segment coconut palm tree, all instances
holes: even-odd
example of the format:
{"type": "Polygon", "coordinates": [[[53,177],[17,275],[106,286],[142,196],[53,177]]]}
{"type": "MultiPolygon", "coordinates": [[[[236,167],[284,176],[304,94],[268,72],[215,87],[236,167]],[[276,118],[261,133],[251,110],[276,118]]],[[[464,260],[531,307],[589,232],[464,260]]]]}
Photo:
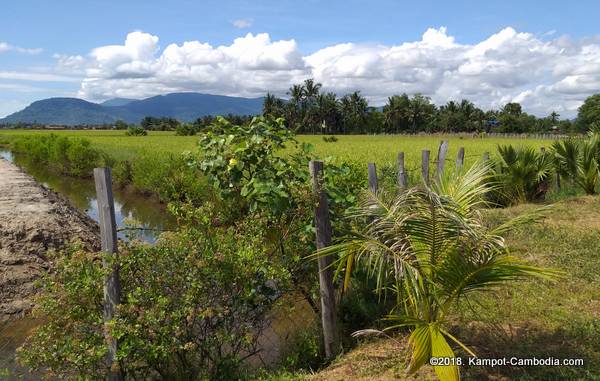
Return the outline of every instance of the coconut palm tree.
{"type": "Polygon", "coordinates": [[[387,103],[383,108],[385,131],[395,133],[409,129],[409,116],[410,100],[407,94],[403,94],[401,95],[396,95],[389,97],[387,103]]]}
{"type": "MultiPolygon", "coordinates": [[[[343,274],[344,288],[348,287],[354,269],[366,270],[370,277],[376,279],[377,293],[391,295],[395,298],[395,306],[387,319],[390,329],[406,327],[412,330],[408,339],[412,354],[408,371],[413,373],[429,361],[430,357],[455,357],[451,342],[474,356],[469,348],[449,332],[448,319],[455,307],[476,292],[488,291],[505,283],[533,276],[552,279],[560,274],[555,271],[531,266],[509,254],[503,235],[517,226],[539,218],[539,213],[519,217],[494,228],[487,227],[479,210],[487,204],[484,197],[489,188],[488,167],[479,165],[442,179],[431,187],[416,187],[389,198],[383,193],[367,193],[362,204],[350,217],[361,226],[338,244],[317,252],[315,256],[335,254],[338,274],[343,274]]],[[[459,380],[458,366],[434,366],[437,375],[442,380],[459,380]]]]}

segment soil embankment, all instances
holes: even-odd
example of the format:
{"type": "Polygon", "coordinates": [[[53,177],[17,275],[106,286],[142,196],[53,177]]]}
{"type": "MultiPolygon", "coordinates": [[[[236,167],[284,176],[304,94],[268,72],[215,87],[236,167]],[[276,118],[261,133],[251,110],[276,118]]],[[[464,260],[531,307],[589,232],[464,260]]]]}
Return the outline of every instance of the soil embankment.
{"type": "Polygon", "coordinates": [[[0,322],[22,317],[33,307],[31,298],[35,292],[34,282],[43,273],[49,270],[51,265],[46,255],[48,250],[62,248],[72,239],[80,239],[88,249],[97,249],[99,245],[99,233],[97,224],[59,195],[41,185],[15,165],[0,157],[0,322]]]}

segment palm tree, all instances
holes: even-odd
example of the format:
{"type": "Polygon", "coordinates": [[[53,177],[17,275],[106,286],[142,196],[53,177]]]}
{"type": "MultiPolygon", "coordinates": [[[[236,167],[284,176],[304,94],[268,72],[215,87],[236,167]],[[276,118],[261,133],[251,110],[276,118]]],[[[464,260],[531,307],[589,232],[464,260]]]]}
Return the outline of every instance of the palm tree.
{"type": "MultiPolygon", "coordinates": [[[[432,357],[455,357],[449,342],[454,343],[472,355],[472,350],[448,332],[447,319],[458,304],[477,292],[488,291],[506,282],[534,276],[552,279],[560,275],[556,271],[534,267],[510,255],[502,235],[519,225],[532,222],[541,215],[537,213],[519,217],[494,228],[488,227],[482,220],[480,209],[487,204],[484,197],[488,189],[488,167],[478,165],[457,174],[444,177],[431,188],[426,186],[413,188],[388,198],[384,193],[367,193],[362,204],[350,217],[363,227],[353,232],[340,243],[317,252],[315,256],[336,254],[337,273],[344,273],[344,289],[349,286],[353,269],[363,269],[376,281],[378,293],[392,295],[395,299],[395,306],[386,320],[390,323],[386,330],[402,327],[413,329],[408,339],[412,353],[408,371],[413,374],[432,357]]],[[[459,380],[458,366],[434,366],[436,373],[441,380],[459,380]]],[[[373,330],[354,333],[359,335],[373,330]]]]}
{"type": "Polygon", "coordinates": [[[497,203],[501,205],[507,205],[530,201],[538,201],[544,199],[545,195],[549,188],[551,174],[553,166],[551,155],[545,152],[538,151],[532,147],[520,147],[516,148],[511,145],[506,146],[498,146],[498,156],[492,160],[492,172],[494,177],[494,181],[498,184],[498,188],[492,193],[497,203]]]}
{"type": "Polygon", "coordinates": [[[573,138],[554,142],[552,146],[557,171],[561,177],[570,179],[584,190],[588,194],[596,194],[596,187],[600,177],[600,136],[593,133],[588,138],[577,140],[573,138]]]}
{"type": "Polygon", "coordinates": [[[277,100],[276,96],[268,92],[265,97],[263,103],[263,116],[272,115],[275,113],[275,109],[277,100]]]}
{"type": "Polygon", "coordinates": [[[383,107],[384,119],[384,123],[386,128],[386,132],[392,132],[394,133],[406,130],[409,124],[408,119],[410,100],[407,94],[403,94],[399,96],[395,95],[388,98],[388,103],[383,107]]]}
{"type": "Polygon", "coordinates": [[[550,115],[549,116],[551,122],[553,126],[557,124],[560,116],[556,111],[552,111],[550,115]]]}
{"type": "Polygon", "coordinates": [[[335,133],[340,123],[341,117],[338,108],[338,102],[335,93],[328,92],[324,94],[320,94],[316,97],[315,106],[315,122],[319,123],[324,130],[321,132],[328,133],[335,133]]]}
{"type": "Polygon", "coordinates": [[[413,131],[417,131],[417,128],[421,129],[426,126],[433,117],[435,113],[435,106],[430,102],[430,98],[424,96],[420,94],[416,94],[410,101],[409,106],[409,113],[408,115],[413,131]]]}
{"type": "Polygon", "coordinates": [[[344,132],[360,131],[363,130],[367,122],[368,114],[368,101],[361,95],[359,91],[355,91],[342,97],[340,101],[340,112],[343,118],[344,132]]]}

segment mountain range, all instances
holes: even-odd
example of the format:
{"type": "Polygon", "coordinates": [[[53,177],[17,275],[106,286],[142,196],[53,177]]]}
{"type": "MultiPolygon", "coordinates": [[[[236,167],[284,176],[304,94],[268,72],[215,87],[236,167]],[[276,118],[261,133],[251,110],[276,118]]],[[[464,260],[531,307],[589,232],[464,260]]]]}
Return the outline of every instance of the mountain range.
{"type": "Polygon", "coordinates": [[[0,124],[27,123],[54,125],[93,125],[110,124],[120,120],[130,123],[139,123],[145,116],[164,117],[171,117],[183,122],[188,122],[207,115],[224,115],[228,114],[249,115],[256,115],[262,112],[263,98],[250,98],[234,97],[196,93],[172,93],[139,100],[123,98],[115,98],[99,103],[95,103],[76,98],[50,98],[34,102],[22,110],[14,113],[0,120],[0,124]]]}

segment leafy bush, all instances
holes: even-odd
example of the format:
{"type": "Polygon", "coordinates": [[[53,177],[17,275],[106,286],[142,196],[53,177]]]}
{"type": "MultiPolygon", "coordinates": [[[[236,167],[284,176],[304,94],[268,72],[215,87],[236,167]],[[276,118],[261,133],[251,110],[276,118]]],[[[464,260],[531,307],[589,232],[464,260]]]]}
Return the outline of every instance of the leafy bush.
{"type": "Polygon", "coordinates": [[[128,136],[145,136],[148,134],[146,130],[142,127],[133,125],[128,127],[126,132],[125,135],[128,136]]]}
{"type": "Polygon", "coordinates": [[[13,150],[20,153],[26,154],[33,162],[44,164],[56,169],[65,174],[78,177],[91,177],[93,172],[93,168],[104,165],[108,157],[92,147],[90,141],[84,139],[72,138],[51,134],[49,135],[39,135],[20,137],[13,142],[13,150]]]}
{"type": "MultiPolygon", "coordinates": [[[[487,166],[476,166],[451,177],[447,175],[431,188],[425,187],[413,188],[390,197],[383,193],[376,195],[367,192],[362,205],[350,215],[358,227],[338,244],[320,251],[315,256],[336,254],[338,271],[345,274],[344,289],[349,287],[352,273],[359,269],[370,276],[376,283],[375,290],[385,299],[393,301],[394,305],[387,320],[387,329],[412,328],[408,341],[412,352],[408,372],[413,373],[426,364],[431,357],[455,357],[448,340],[474,356],[470,349],[449,333],[447,319],[458,304],[475,293],[492,290],[503,283],[533,276],[552,279],[560,274],[555,271],[533,267],[509,255],[502,235],[523,224],[533,222],[538,215],[522,216],[496,227],[486,227],[479,209],[487,204],[483,199],[487,191],[487,166]]],[[[459,380],[459,368],[455,365],[433,367],[441,380],[459,380]]],[[[374,330],[366,330],[356,334],[368,334],[374,330]]]]}
{"type": "Polygon", "coordinates": [[[120,271],[122,290],[122,302],[118,307],[114,319],[104,328],[102,320],[103,281],[104,271],[96,253],[86,253],[76,246],[63,253],[54,256],[55,271],[45,277],[35,313],[44,322],[33,334],[19,351],[20,361],[34,369],[40,369],[68,378],[75,376],[84,379],[103,379],[107,373],[103,329],[107,330],[120,341],[117,357],[127,379],[229,380],[238,378],[243,358],[256,351],[257,339],[268,320],[266,316],[276,303],[288,280],[286,273],[280,270],[263,246],[252,221],[226,228],[214,228],[211,224],[213,217],[212,208],[195,209],[185,207],[173,209],[183,226],[180,230],[160,239],[154,247],[137,242],[123,246],[117,260],[120,271]]]}
{"type": "Polygon", "coordinates": [[[323,141],[328,143],[333,142],[337,142],[338,140],[339,139],[335,136],[334,135],[330,136],[325,136],[323,137],[323,141]]]}
{"type": "Polygon", "coordinates": [[[131,185],[138,191],[150,195],[157,195],[162,202],[188,201],[198,205],[210,196],[210,190],[207,186],[205,178],[194,168],[189,166],[185,157],[181,155],[167,154],[143,153],[119,170],[119,176],[130,176],[131,185]]]}
{"type": "MultiPolygon", "coordinates": [[[[316,269],[314,264],[301,260],[315,249],[313,221],[314,202],[308,164],[313,157],[311,153],[312,147],[298,142],[293,132],[287,129],[282,120],[269,117],[255,118],[247,125],[241,127],[219,117],[200,137],[198,157],[190,157],[190,162],[205,174],[230,222],[247,218],[256,220],[260,218],[265,220],[265,228],[269,233],[265,245],[278,255],[291,275],[295,290],[303,295],[316,311],[317,307],[316,269]]],[[[340,232],[346,220],[340,218],[345,210],[356,204],[359,191],[364,185],[365,178],[357,163],[338,163],[328,159],[325,166],[325,187],[328,193],[335,230],[340,232]]]]}
{"type": "Polygon", "coordinates": [[[203,133],[199,142],[200,158],[192,164],[203,171],[222,199],[235,200],[233,205],[241,211],[248,211],[264,210],[275,215],[280,216],[293,207],[295,200],[293,196],[300,189],[308,189],[308,155],[309,147],[296,141],[293,133],[285,127],[282,119],[256,117],[246,126],[235,126],[222,117],[217,117],[216,121],[203,133]],[[286,147],[292,148],[292,152],[285,156],[278,154],[286,147]]]}
{"type": "Polygon", "coordinates": [[[175,132],[176,130],[175,135],[180,136],[192,136],[197,134],[198,130],[196,126],[192,124],[187,123],[185,124],[181,124],[176,127],[175,132]]]}

